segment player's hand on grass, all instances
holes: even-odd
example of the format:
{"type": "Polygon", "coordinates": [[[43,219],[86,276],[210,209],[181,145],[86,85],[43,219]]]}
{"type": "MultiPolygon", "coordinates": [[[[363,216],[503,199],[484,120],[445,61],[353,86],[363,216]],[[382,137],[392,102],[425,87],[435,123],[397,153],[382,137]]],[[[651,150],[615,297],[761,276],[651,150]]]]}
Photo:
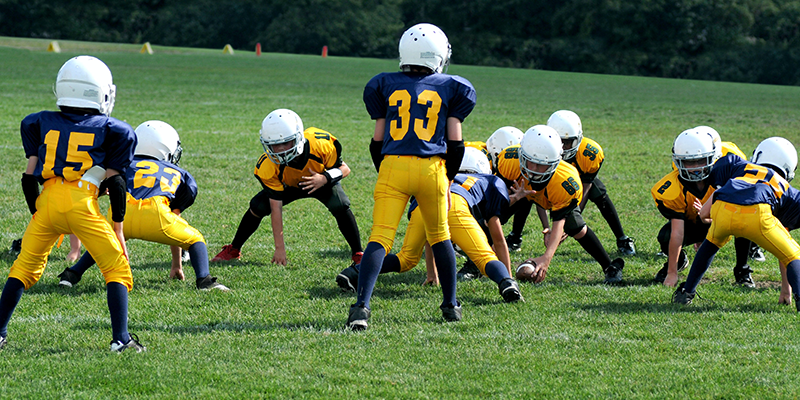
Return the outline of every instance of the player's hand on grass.
{"type": "Polygon", "coordinates": [[[285,250],[285,249],[280,248],[282,249],[276,249],[272,258],[272,263],[285,266],[288,262],[285,250]]]}
{"type": "Polygon", "coordinates": [[[665,279],[663,284],[666,286],[670,287],[674,287],[677,285],[678,277],[677,272],[675,273],[668,273],[665,279]]]}

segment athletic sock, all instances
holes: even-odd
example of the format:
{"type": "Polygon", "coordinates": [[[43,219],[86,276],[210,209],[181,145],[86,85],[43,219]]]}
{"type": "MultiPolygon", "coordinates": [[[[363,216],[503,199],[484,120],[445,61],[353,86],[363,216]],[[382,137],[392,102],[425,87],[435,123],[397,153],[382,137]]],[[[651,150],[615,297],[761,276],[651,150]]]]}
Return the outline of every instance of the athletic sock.
{"type": "Polygon", "coordinates": [[[786,265],[787,275],[787,279],[792,289],[794,294],[800,293],[800,260],[793,260],[786,265]]]}
{"type": "Polygon", "coordinates": [[[457,276],[455,253],[454,253],[451,240],[445,240],[431,246],[435,261],[443,295],[443,305],[450,305],[454,306],[458,304],[456,297],[456,274],[457,276]]]}
{"type": "Polygon", "coordinates": [[[7,327],[11,317],[24,292],[24,284],[18,278],[8,278],[6,283],[0,296],[0,336],[5,337],[7,336],[7,327]]]}
{"type": "Polygon", "coordinates": [[[248,208],[243,216],[231,245],[235,249],[240,250],[243,245],[258,228],[262,219],[253,215],[248,208]]]}
{"type": "Polygon", "coordinates": [[[689,293],[694,293],[700,281],[704,274],[710,266],[716,254],[719,250],[719,247],[707,240],[704,240],[698,250],[693,261],[684,286],[685,291],[689,293]]]}
{"type": "Polygon", "coordinates": [[[601,266],[604,272],[611,263],[611,260],[606,251],[593,231],[588,226],[585,235],[580,239],[576,239],[583,249],[587,251],[601,266]]]}
{"type": "Polygon", "coordinates": [[[207,247],[204,242],[197,242],[190,246],[188,250],[190,257],[190,261],[195,272],[197,279],[202,279],[209,275],[209,264],[207,247]]]}
{"type": "Polygon", "coordinates": [[[386,252],[382,245],[376,242],[369,242],[363,254],[359,270],[359,278],[358,282],[356,306],[364,306],[369,308],[369,304],[377,278],[382,268],[383,262],[386,252]]]}
{"type": "Polygon", "coordinates": [[[91,267],[95,264],[95,261],[88,251],[85,251],[79,259],[73,266],[69,268],[70,271],[76,274],[80,277],[91,267]]]}
{"type": "Polygon", "coordinates": [[[596,204],[603,217],[606,221],[616,238],[620,239],[626,236],[623,229],[617,212],[613,203],[606,193],[605,195],[598,200],[595,204],[596,204]]]}
{"type": "Polygon", "coordinates": [[[533,202],[526,199],[523,199],[518,202],[525,202],[519,204],[514,214],[511,234],[512,234],[518,237],[522,237],[522,233],[533,204],[533,202]]]}
{"type": "Polygon", "coordinates": [[[485,267],[485,273],[492,281],[496,283],[500,283],[503,279],[510,278],[508,270],[504,264],[498,260],[492,260],[487,263],[485,267]]]}
{"type": "Polygon", "coordinates": [[[747,264],[749,259],[749,252],[751,245],[751,240],[744,238],[736,237],[734,240],[734,244],[736,256],[736,262],[735,267],[741,267],[747,264]]]}
{"type": "Polygon", "coordinates": [[[128,293],[127,289],[123,284],[116,282],[112,282],[107,285],[107,299],[112,328],[112,337],[114,341],[118,341],[126,344],[130,339],[127,326],[128,306],[128,293]]]}
{"type": "Polygon", "coordinates": [[[351,255],[355,255],[355,254],[363,251],[359,230],[356,221],[351,209],[347,207],[346,211],[334,215],[339,229],[351,250],[351,255]]]}
{"type": "Polygon", "coordinates": [[[398,256],[391,253],[386,255],[383,261],[382,267],[380,271],[380,274],[390,273],[395,272],[399,273],[401,268],[400,262],[398,256]]]}

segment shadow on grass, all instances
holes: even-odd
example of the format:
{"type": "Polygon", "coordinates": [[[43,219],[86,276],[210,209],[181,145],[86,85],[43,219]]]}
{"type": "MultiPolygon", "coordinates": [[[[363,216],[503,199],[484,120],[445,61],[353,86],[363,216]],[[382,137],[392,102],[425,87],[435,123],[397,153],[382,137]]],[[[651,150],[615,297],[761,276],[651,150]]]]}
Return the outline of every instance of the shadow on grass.
{"type": "Polygon", "coordinates": [[[729,312],[736,313],[772,313],[776,311],[774,305],[758,304],[747,304],[736,306],[723,303],[718,303],[708,299],[695,299],[692,305],[673,304],[667,299],[657,302],[611,302],[600,304],[573,303],[572,306],[585,311],[612,314],[666,313],[674,314],[679,313],[729,312]]]}

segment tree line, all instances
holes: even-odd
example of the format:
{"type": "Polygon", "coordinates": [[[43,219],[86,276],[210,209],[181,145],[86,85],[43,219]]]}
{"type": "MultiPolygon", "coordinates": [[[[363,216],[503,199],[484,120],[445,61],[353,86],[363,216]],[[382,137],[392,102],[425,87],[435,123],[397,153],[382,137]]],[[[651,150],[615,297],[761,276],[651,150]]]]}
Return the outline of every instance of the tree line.
{"type": "Polygon", "coordinates": [[[793,85],[800,85],[800,1],[772,0],[430,0],[423,2],[408,0],[177,0],[0,0],[0,35],[7,36],[130,43],[150,42],[157,45],[215,48],[230,44],[235,48],[251,49],[260,42],[264,51],[309,54],[318,54],[324,44],[332,55],[360,57],[396,58],[399,35],[414,23],[429,22],[442,27],[454,48],[453,63],[464,64],[614,74],[793,85]]]}

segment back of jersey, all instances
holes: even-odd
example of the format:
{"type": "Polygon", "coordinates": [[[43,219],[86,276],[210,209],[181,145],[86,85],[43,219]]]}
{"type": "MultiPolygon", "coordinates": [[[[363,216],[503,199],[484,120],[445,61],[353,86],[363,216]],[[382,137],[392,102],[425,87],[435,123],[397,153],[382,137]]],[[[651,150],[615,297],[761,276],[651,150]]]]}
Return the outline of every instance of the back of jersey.
{"type": "Polygon", "coordinates": [[[364,90],[364,103],[372,119],[386,118],[382,155],[413,155],[424,157],[446,154],[446,128],[447,118],[454,117],[462,121],[470,114],[475,105],[476,95],[474,88],[467,80],[460,77],[443,74],[419,74],[398,72],[379,74],[370,80],[364,90]]]}
{"type": "Polygon", "coordinates": [[[182,182],[190,183],[195,186],[193,192],[197,192],[196,184],[188,175],[186,171],[169,162],[148,157],[136,156],[131,166],[126,173],[128,190],[133,197],[140,200],[157,196],[164,196],[171,200],[175,198],[175,194],[182,182]]]}

